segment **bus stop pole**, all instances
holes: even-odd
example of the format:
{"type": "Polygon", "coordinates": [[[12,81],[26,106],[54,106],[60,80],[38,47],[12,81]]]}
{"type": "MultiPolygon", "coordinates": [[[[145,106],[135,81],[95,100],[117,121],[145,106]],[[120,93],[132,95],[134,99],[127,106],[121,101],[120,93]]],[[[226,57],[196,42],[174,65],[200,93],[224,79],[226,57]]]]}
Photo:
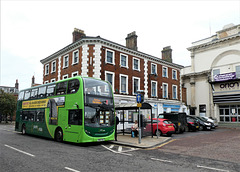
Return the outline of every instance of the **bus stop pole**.
{"type": "Polygon", "coordinates": [[[139,144],[141,144],[141,121],[140,112],[140,108],[139,106],[138,116],[139,116],[138,120],[139,128],[139,144]]]}

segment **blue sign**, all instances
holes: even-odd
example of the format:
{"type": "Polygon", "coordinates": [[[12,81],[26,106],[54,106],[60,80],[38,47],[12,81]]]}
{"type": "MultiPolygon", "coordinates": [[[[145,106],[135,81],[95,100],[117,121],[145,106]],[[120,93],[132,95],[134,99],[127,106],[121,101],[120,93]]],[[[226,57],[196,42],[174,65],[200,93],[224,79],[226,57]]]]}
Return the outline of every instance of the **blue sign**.
{"type": "Polygon", "coordinates": [[[137,94],[136,97],[136,99],[137,103],[141,103],[141,94],[137,94]]]}

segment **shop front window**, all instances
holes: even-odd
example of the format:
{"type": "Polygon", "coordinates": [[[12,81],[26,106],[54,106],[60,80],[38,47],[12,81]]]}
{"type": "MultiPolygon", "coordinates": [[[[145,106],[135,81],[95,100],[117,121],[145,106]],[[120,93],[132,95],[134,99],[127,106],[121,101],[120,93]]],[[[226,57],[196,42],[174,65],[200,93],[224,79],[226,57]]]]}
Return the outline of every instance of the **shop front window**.
{"type": "Polygon", "coordinates": [[[238,105],[221,105],[223,106],[219,106],[219,112],[220,118],[220,122],[231,122],[233,123],[240,122],[240,106],[238,105]]]}

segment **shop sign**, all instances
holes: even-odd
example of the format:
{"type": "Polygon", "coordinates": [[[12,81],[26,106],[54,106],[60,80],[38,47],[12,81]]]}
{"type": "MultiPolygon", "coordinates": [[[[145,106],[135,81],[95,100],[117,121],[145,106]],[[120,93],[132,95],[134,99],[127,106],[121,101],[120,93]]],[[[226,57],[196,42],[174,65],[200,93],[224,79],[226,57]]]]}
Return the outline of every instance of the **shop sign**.
{"type": "Polygon", "coordinates": [[[236,79],[236,72],[230,72],[232,73],[228,73],[222,74],[214,75],[214,80],[217,81],[223,81],[236,79]]]}
{"type": "Polygon", "coordinates": [[[222,89],[227,88],[232,88],[239,87],[239,83],[237,82],[231,82],[227,83],[224,83],[220,84],[220,88],[222,89]]]}

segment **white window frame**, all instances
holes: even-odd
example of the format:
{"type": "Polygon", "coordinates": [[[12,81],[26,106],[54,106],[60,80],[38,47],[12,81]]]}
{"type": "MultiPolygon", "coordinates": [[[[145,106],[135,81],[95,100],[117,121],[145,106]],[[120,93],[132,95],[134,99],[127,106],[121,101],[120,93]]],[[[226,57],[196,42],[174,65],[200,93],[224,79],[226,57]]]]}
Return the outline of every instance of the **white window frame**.
{"type": "Polygon", "coordinates": [[[120,88],[119,86],[120,90],[120,93],[127,94],[128,94],[128,75],[120,74],[120,88]],[[126,77],[126,92],[123,92],[122,89],[121,85],[122,83],[122,77],[126,77]]]}
{"type": "Polygon", "coordinates": [[[45,81],[44,80],[44,84],[48,84],[49,82],[49,80],[45,81]]]}
{"type": "Polygon", "coordinates": [[[72,52],[72,65],[78,64],[79,62],[79,50],[76,50],[72,52]],[[74,56],[77,51],[78,57],[76,62],[73,60],[75,60],[75,56],[74,56]]]}
{"type": "Polygon", "coordinates": [[[123,67],[127,68],[128,70],[128,55],[121,53],[120,54],[120,66],[123,67]],[[122,63],[122,56],[125,56],[126,58],[126,66],[123,66],[122,63]]]}
{"type": "Polygon", "coordinates": [[[56,81],[56,79],[54,78],[52,79],[51,79],[50,83],[51,81],[51,83],[56,81]]]}
{"type": "Polygon", "coordinates": [[[162,83],[162,96],[163,98],[168,98],[168,83],[162,83]],[[165,93],[164,89],[164,85],[166,85],[166,90],[167,88],[166,93],[166,97],[164,95],[164,91],[165,93]]]}
{"type": "Polygon", "coordinates": [[[132,65],[133,69],[134,70],[140,71],[140,59],[133,57],[133,67],[132,65]],[[138,60],[138,69],[135,69],[134,66],[134,60],[138,60]]]}
{"type": "Polygon", "coordinates": [[[151,74],[156,74],[157,76],[157,64],[153,63],[151,63],[151,74]],[[153,71],[153,66],[155,66],[155,73],[153,73],[152,69],[153,71]]]}
{"type": "Polygon", "coordinates": [[[105,54],[105,63],[111,64],[115,65],[115,51],[108,49],[106,49],[105,54]],[[111,51],[113,55],[112,59],[112,62],[108,62],[107,59],[107,54],[108,50],[110,53],[111,51]]]}
{"type": "Polygon", "coordinates": [[[134,93],[134,80],[137,79],[138,81],[138,90],[136,91],[140,90],[140,78],[138,77],[133,77],[132,80],[132,94],[135,95],[138,93],[134,93]]]}
{"type": "Polygon", "coordinates": [[[162,69],[162,77],[168,78],[168,67],[163,66],[162,69]],[[164,76],[164,69],[166,69],[166,76],[164,76]]]}
{"type": "Polygon", "coordinates": [[[178,99],[178,96],[177,85],[172,85],[172,99],[178,99]],[[174,87],[176,87],[176,97],[174,97],[174,87]]]}
{"type": "Polygon", "coordinates": [[[177,80],[178,79],[177,74],[177,70],[173,69],[172,70],[172,78],[173,80],[177,80]],[[174,74],[173,76],[174,72],[176,73],[176,78],[174,78],[174,74]]]}
{"type": "Polygon", "coordinates": [[[67,79],[68,78],[68,74],[64,75],[63,74],[62,79],[67,79]]]}
{"type": "Polygon", "coordinates": [[[68,67],[69,65],[69,55],[65,55],[64,57],[63,55],[63,69],[68,67]],[[65,64],[65,57],[66,57],[68,58],[68,62],[66,66],[65,64]]]}
{"type": "Polygon", "coordinates": [[[105,72],[105,81],[109,81],[107,79],[107,74],[111,74],[113,78],[112,79],[112,87],[114,93],[115,91],[115,86],[114,88],[115,82],[115,73],[114,72],[106,71],[105,72]]]}
{"type": "Polygon", "coordinates": [[[240,65],[236,65],[238,66],[235,66],[236,72],[236,78],[240,78],[240,65]]]}
{"type": "Polygon", "coordinates": [[[157,97],[158,93],[157,94],[157,81],[151,81],[151,97],[157,97]],[[155,91],[156,95],[153,95],[153,83],[155,83],[156,84],[155,91]]]}
{"type": "Polygon", "coordinates": [[[45,67],[45,75],[49,75],[49,64],[46,64],[45,67]],[[47,69],[48,67],[48,71],[47,69]]]}
{"type": "Polygon", "coordinates": [[[51,73],[57,72],[56,71],[56,60],[54,60],[53,62],[52,60],[51,67],[51,73]],[[53,65],[55,62],[55,70],[53,70],[53,65]]]}
{"type": "Polygon", "coordinates": [[[74,77],[76,77],[74,75],[78,76],[78,71],[74,71],[76,72],[72,72],[71,76],[74,77]]]}

